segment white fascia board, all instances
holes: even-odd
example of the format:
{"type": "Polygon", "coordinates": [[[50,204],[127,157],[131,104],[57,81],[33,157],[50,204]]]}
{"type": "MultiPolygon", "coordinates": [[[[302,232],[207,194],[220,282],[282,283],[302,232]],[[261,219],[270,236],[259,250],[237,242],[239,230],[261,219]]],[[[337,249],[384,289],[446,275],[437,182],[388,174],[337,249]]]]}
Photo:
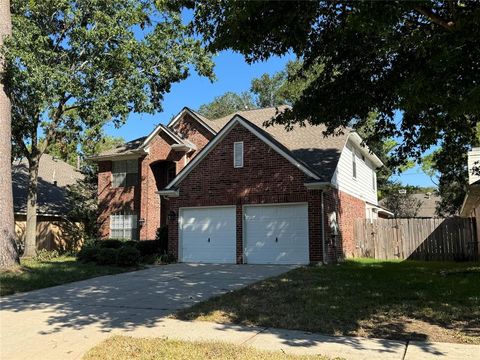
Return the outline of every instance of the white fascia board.
{"type": "Polygon", "coordinates": [[[214,135],[218,134],[214,131],[214,130],[198,117],[196,114],[186,107],[183,110],[169,122],[167,126],[168,128],[172,128],[187,112],[190,115],[199,123],[211,133],[214,135]]]}
{"type": "Polygon", "coordinates": [[[195,167],[198,163],[206,157],[216,144],[220,142],[236,124],[240,124],[268,145],[307,175],[316,180],[320,180],[318,176],[279,147],[259,132],[239,115],[235,115],[211,141],[205,147],[166,187],[167,190],[175,186],[187,176],[195,167]]]}
{"type": "Polygon", "coordinates": [[[172,197],[178,197],[179,195],[179,191],[177,190],[161,190],[159,191],[155,192],[161,196],[172,197]]]}
{"type": "Polygon", "coordinates": [[[181,144],[182,142],[176,135],[172,134],[170,130],[167,130],[165,126],[161,124],[159,124],[150,134],[145,140],[139,148],[145,148],[162,129],[174,142],[181,144]]]}
{"type": "Polygon", "coordinates": [[[329,188],[335,188],[335,186],[330,182],[307,182],[309,183],[304,183],[304,186],[309,190],[325,190],[329,188]]]}
{"type": "Polygon", "coordinates": [[[361,148],[365,149],[365,154],[373,163],[377,168],[384,166],[383,162],[379,159],[377,155],[370,151],[369,147],[365,144],[361,145],[363,140],[357,132],[352,131],[349,136],[348,139],[361,148]]]}
{"type": "Polygon", "coordinates": [[[196,148],[182,143],[183,144],[174,144],[170,146],[172,150],[177,151],[183,151],[190,152],[196,150],[196,148]]]}
{"type": "Polygon", "coordinates": [[[103,161],[109,161],[124,160],[137,159],[144,155],[146,155],[148,152],[142,149],[143,150],[138,150],[134,152],[123,154],[115,154],[100,156],[95,156],[86,158],[87,161],[92,161],[96,162],[103,161]]]}

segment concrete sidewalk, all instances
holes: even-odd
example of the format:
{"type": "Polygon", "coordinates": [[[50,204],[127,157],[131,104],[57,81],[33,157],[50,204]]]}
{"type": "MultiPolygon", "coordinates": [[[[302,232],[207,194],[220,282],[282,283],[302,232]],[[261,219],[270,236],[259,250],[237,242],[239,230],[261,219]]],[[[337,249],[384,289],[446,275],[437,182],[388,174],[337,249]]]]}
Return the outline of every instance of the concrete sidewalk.
{"type": "Polygon", "coordinates": [[[296,355],[325,355],[333,358],[340,357],[349,360],[359,360],[392,359],[399,360],[406,359],[410,360],[425,359],[444,359],[453,360],[476,359],[480,357],[480,346],[459,344],[441,343],[411,342],[407,344],[407,342],[382,339],[371,339],[356,337],[341,337],[327,336],[300,331],[221,324],[197,321],[189,322],[165,318],[162,322],[151,328],[136,329],[132,331],[114,331],[114,334],[138,337],[155,337],[191,341],[219,341],[254,347],[261,350],[278,351],[296,355]]]}

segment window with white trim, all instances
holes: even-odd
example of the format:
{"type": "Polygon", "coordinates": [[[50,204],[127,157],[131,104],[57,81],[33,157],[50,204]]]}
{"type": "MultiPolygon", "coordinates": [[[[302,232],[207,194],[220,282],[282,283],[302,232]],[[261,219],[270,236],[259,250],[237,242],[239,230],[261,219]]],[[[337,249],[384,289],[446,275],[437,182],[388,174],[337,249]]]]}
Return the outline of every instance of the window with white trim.
{"type": "Polygon", "coordinates": [[[110,215],[110,238],[121,239],[136,240],[138,239],[137,224],[137,215],[130,211],[126,210],[121,212],[115,213],[110,215]]]}
{"type": "Polygon", "coordinates": [[[112,187],[121,187],[136,186],[138,181],[138,159],[129,160],[112,161],[112,187]]]}
{"type": "Polygon", "coordinates": [[[357,179],[357,171],[356,156],[355,149],[352,149],[352,174],[353,178],[357,179]]]}
{"type": "Polygon", "coordinates": [[[234,168],[242,168],[244,165],[244,143],[242,142],[235,142],[234,145],[234,168]]]}

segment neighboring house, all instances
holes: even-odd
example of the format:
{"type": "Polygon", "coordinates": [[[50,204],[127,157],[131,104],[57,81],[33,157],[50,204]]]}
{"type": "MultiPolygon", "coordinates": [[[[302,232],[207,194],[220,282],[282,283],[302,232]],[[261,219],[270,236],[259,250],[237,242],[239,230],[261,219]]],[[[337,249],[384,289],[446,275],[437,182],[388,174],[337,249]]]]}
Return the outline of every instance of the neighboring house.
{"type": "MultiPolygon", "coordinates": [[[[38,178],[37,207],[37,249],[62,250],[67,249],[78,237],[78,228],[80,224],[71,222],[67,217],[69,210],[65,196],[67,187],[84,177],[76,168],[45,153],[40,160],[38,178]]],[[[25,237],[28,179],[28,162],[24,158],[20,160],[15,160],[12,165],[12,177],[16,231],[17,235],[22,242],[25,237]]]]}
{"type": "Polygon", "coordinates": [[[154,239],[157,227],[168,225],[169,251],[180,262],[252,263],[304,263],[324,261],[338,255],[353,256],[355,249],[353,230],[355,219],[375,216],[378,211],[376,169],[382,165],[381,161],[366,148],[361,146],[362,139],[357,133],[347,129],[339,136],[323,137],[324,127],[307,125],[288,132],[281,126],[264,127],[263,123],[276,115],[277,109],[271,108],[243,111],[215,120],[208,119],[185,107],[167,126],[159,125],[151,134],[93,158],[99,166],[100,235],[104,238],[154,239]]]}
{"type": "Polygon", "coordinates": [[[465,217],[471,217],[475,218],[476,222],[477,235],[477,239],[480,239],[480,147],[475,147],[477,148],[472,148],[472,150],[468,152],[468,163],[469,185],[464,201],[460,210],[460,216],[465,217]]]}
{"type": "MultiPolygon", "coordinates": [[[[426,193],[416,193],[409,195],[414,199],[420,202],[420,206],[417,211],[415,217],[420,218],[430,218],[439,217],[436,213],[436,207],[441,199],[438,195],[428,192],[426,193]]],[[[379,211],[379,217],[386,218],[394,217],[394,214],[386,208],[386,203],[385,199],[381,199],[379,203],[383,211],[381,215],[379,211]]]]}
{"type": "Polygon", "coordinates": [[[421,204],[417,212],[416,217],[423,218],[428,218],[439,217],[436,213],[436,208],[441,199],[438,195],[429,192],[427,193],[420,193],[412,194],[412,197],[421,202],[421,204]]]}

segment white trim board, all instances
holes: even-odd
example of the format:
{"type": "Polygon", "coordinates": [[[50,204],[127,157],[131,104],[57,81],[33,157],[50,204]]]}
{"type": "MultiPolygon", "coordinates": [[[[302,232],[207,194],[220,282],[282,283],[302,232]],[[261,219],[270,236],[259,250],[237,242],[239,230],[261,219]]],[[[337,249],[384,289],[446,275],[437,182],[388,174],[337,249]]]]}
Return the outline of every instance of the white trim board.
{"type": "Polygon", "coordinates": [[[291,163],[307,175],[316,180],[320,180],[318,176],[270,140],[253,127],[249,122],[239,115],[235,115],[224,127],[204,148],[165,188],[166,190],[175,186],[180,182],[195,168],[197,164],[207,156],[219,142],[225,138],[225,137],[235,125],[240,124],[269,146],[278,153],[287,159],[291,163]]]}

